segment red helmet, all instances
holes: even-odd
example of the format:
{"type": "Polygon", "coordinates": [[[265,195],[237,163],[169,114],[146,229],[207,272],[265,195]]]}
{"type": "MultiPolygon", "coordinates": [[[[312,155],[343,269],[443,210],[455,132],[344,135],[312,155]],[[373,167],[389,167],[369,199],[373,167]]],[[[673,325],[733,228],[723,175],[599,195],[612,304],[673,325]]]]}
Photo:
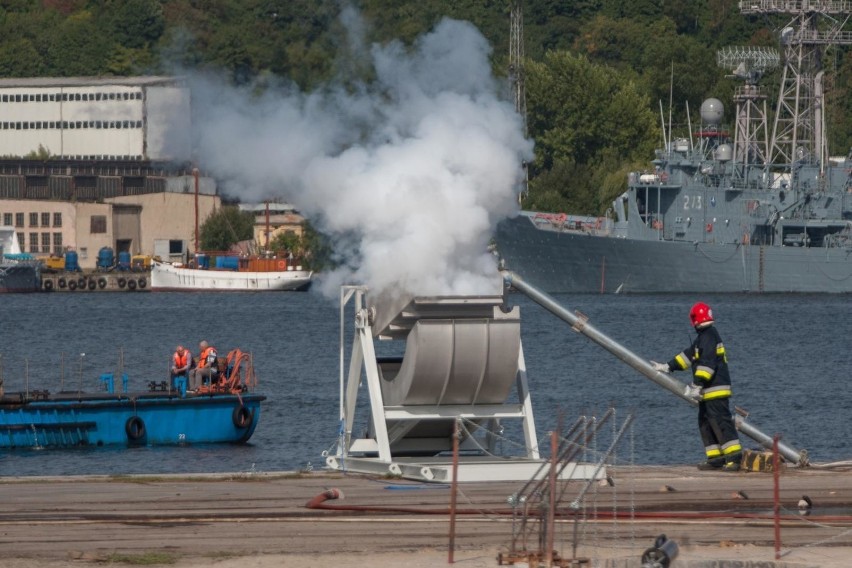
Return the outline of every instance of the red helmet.
{"type": "Polygon", "coordinates": [[[703,325],[701,324],[713,323],[713,314],[710,306],[702,302],[696,302],[690,310],[689,316],[694,328],[703,325]]]}

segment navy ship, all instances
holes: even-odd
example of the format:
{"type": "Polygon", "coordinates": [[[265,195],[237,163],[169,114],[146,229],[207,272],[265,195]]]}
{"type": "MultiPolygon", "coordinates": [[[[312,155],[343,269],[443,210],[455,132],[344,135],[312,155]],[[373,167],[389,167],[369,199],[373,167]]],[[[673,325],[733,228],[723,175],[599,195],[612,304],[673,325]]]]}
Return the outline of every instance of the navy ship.
{"type": "Polygon", "coordinates": [[[627,190],[602,217],[524,211],[499,225],[494,238],[501,263],[546,292],[654,293],[659,292],[852,292],[852,153],[831,158],[826,139],[824,75],[819,63],[825,45],[852,44],[852,33],[841,29],[852,12],[852,3],[836,1],[753,0],[739,5],[744,14],[787,13],[793,18],[780,32],[783,55],[772,48],[732,47],[719,51],[717,63],[743,82],[735,90],[732,129],[726,128],[724,105],[716,98],[705,99],[700,108],[700,124],[682,137],[672,137],[671,125],[648,170],[629,173],[627,190]],[[781,83],[772,125],[767,114],[767,97],[757,82],[766,71],[781,66],[781,83]]]}

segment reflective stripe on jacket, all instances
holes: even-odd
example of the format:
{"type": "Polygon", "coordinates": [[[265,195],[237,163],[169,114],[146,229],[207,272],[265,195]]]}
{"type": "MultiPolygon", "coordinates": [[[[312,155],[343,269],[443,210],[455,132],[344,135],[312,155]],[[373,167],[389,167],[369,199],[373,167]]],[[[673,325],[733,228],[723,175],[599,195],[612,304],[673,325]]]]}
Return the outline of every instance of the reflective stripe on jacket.
{"type": "Polygon", "coordinates": [[[728,368],[725,347],[715,326],[711,325],[698,331],[697,337],[688,348],[675,356],[669,363],[669,367],[674,370],[685,370],[691,367],[693,374],[693,383],[702,387],[701,393],[703,400],[717,399],[730,397],[732,393],[730,376],[728,368]]]}

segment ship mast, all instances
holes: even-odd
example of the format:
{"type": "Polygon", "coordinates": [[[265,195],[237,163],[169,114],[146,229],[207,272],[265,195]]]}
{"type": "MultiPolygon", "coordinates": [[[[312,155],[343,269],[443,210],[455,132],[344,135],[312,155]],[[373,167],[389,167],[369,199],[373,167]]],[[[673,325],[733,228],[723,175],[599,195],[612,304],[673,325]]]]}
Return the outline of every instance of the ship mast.
{"type": "MultiPolygon", "coordinates": [[[[527,137],[527,110],[524,83],[524,70],[523,66],[524,52],[523,29],[523,17],[522,0],[513,0],[510,17],[510,30],[509,79],[516,111],[520,116],[523,122],[524,137],[527,137]]],[[[521,190],[518,197],[519,201],[528,194],[528,165],[524,161],[524,177],[521,190]]]]}
{"type": "Polygon", "coordinates": [[[780,31],[784,52],[784,62],[780,89],[770,144],[770,160],[772,164],[789,166],[795,163],[817,163],[824,169],[828,155],[826,140],[822,58],[824,47],[834,45],[852,45],[852,32],[843,30],[852,14],[852,2],[844,0],[741,0],[739,4],[742,14],[788,14],[793,17],[780,31]]]}
{"type": "Polygon", "coordinates": [[[736,88],[734,99],[736,106],[736,121],[734,141],[734,159],[738,164],[765,166],[769,161],[769,148],[766,94],[761,91],[758,82],[765,72],[779,66],[780,58],[778,51],[772,48],[752,47],[727,47],[717,52],[717,64],[721,67],[731,70],[732,76],[744,80],[744,85],[736,88]]]}

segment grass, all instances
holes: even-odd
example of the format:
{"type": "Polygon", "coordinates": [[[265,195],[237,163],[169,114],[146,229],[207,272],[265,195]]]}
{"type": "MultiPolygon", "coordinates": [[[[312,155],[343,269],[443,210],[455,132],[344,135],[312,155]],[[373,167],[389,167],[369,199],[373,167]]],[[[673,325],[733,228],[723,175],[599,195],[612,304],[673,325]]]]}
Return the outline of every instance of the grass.
{"type": "Polygon", "coordinates": [[[137,554],[125,554],[115,553],[106,557],[106,562],[118,564],[118,563],[136,566],[167,565],[176,563],[178,559],[177,555],[167,552],[149,552],[137,554]]]}

